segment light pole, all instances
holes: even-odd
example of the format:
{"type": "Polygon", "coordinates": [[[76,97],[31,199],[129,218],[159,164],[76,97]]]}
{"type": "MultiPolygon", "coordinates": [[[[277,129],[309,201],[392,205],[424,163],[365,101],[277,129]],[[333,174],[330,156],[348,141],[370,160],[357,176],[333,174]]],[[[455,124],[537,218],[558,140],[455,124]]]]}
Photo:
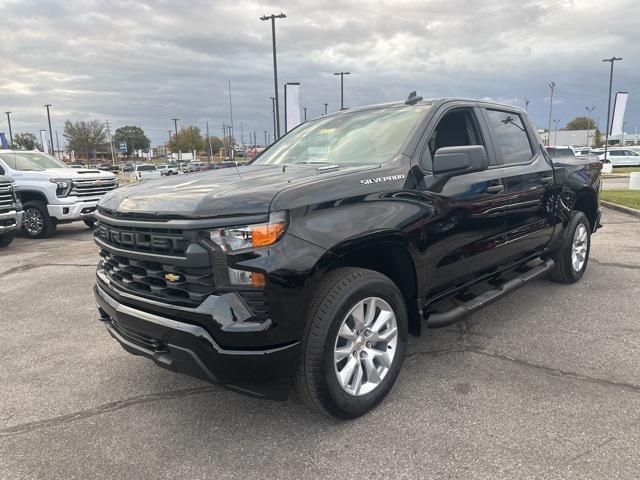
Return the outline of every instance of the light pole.
{"type": "Polygon", "coordinates": [[[592,123],[592,113],[594,109],[595,111],[596,106],[591,106],[593,107],[585,107],[586,110],[588,115],[587,136],[587,145],[585,146],[589,147],[590,145],[589,141],[591,125],[592,123]]]}
{"type": "Polygon", "coordinates": [[[619,61],[624,60],[620,57],[616,57],[614,56],[607,59],[603,59],[602,62],[610,62],[610,74],[608,96],[607,119],[605,136],[605,140],[604,161],[608,160],[607,154],[608,150],[609,134],[610,110],[611,96],[612,87],[613,71],[615,61],[619,61]]]}
{"type": "Polygon", "coordinates": [[[303,107],[304,117],[304,121],[306,124],[307,120],[307,107],[303,107]]]}
{"type": "Polygon", "coordinates": [[[334,76],[340,76],[340,86],[341,102],[341,106],[340,110],[344,110],[344,87],[343,89],[344,83],[344,76],[350,74],[350,72],[344,72],[340,71],[342,72],[336,72],[335,71],[334,76]]]}
{"type": "Polygon", "coordinates": [[[554,90],[556,85],[553,81],[549,83],[550,93],[549,118],[548,128],[547,145],[548,147],[550,144],[551,127],[552,115],[552,110],[553,102],[554,90]]]}
{"type": "Polygon", "coordinates": [[[325,102],[324,105],[324,115],[327,115],[328,103],[325,102]]]}
{"type": "Polygon", "coordinates": [[[13,144],[12,129],[11,125],[10,114],[13,113],[9,111],[5,112],[5,113],[7,117],[9,131],[10,141],[10,148],[13,149],[13,144]]]}
{"type": "Polygon", "coordinates": [[[273,123],[273,127],[274,137],[276,134],[277,130],[277,126],[276,107],[276,97],[270,97],[272,101],[272,109],[273,123]]]}
{"type": "Polygon", "coordinates": [[[557,146],[557,141],[558,125],[560,121],[560,119],[554,119],[553,121],[555,124],[555,130],[554,145],[557,146]]]}
{"type": "Polygon", "coordinates": [[[211,163],[212,151],[211,138],[210,138],[208,121],[206,121],[206,131],[208,147],[208,161],[209,165],[211,163]]]}
{"type": "Polygon", "coordinates": [[[45,106],[47,111],[48,123],[50,140],[51,148],[51,154],[54,155],[54,151],[55,147],[53,141],[53,136],[50,117],[50,110],[51,104],[47,104],[43,106],[45,106]]]}
{"type": "Polygon", "coordinates": [[[526,98],[524,98],[525,104],[525,111],[529,112],[528,111],[528,106],[530,102],[530,100],[526,98]]]}
{"type": "Polygon", "coordinates": [[[264,130],[264,146],[266,149],[267,145],[267,130],[264,130]]]}
{"type": "Polygon", "coordinates": [[[276,119],[276,128],[274,134],[276,135],[276,139],[280,137],[279,112],[278,82],[277,75],[277,65],[276,44],[275,21],[277,18],[282,19],[287,17],[283,12],[278,15],[273,14],[268,16],[264,14],[259,20],[265,21],[270,20],[272,29],[272,44],[273,54],[274,76],[275,106],[274,110],[276,119]]]}
{"type": "MultiPolygon", "coordinates": [[[[178,132],[177,123],[179,119],[177,118],[173,118],[175,135],[176,145],[180,146],[179,145],[178,138],[178,132]]],[[[179,147],[178,150],[178,159],[180,171],[182,168],[181,162],[182,160],[181,154],[181,150],[179,147]]]]}

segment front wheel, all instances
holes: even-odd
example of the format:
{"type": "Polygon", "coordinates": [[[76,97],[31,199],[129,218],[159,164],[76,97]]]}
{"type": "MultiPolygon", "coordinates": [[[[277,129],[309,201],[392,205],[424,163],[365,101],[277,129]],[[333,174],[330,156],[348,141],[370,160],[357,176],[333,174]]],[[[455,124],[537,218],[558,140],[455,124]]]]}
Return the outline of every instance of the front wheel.
{"type": "Polygon", "coordinates": [[[56,230],[56,224],[53,219],[49,216],[46,204],[40,201],[29,201],[23,204],[24,215],[22,229],[29,238],[46,238],[52,235],[56,230]]]}
{"type": "Polygon", "coordinates": [[[571,216],[563,234],[561,246],[552,255],[555,265],[551,272],[551,278],[555,281],[562,283],[575,283],[582,277],[587,266],[590,250],[590,235],[591,229],[589,221],[583,212],[578,211],[574,211],[571,216]]]}
{"type": "Polygon", "coordinates": [[[402,294],[389,278],[377,272],[358,268],[342,268],[331,272],[319,287],[311,303],[301,343],[301,361],[295,381],[296,392],[302,401],[312,408],[324,414],[345,419],[356,418],[368,412],[384,399],[394,384],[401,368],[406,350],[408,326],[407,312],[402,294]]]}

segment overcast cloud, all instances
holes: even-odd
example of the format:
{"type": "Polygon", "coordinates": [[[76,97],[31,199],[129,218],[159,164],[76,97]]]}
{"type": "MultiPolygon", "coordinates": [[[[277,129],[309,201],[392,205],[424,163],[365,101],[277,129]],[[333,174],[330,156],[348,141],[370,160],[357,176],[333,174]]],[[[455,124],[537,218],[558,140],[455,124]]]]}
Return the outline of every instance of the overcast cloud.
{"type": "MultiPolygon", "coordinates": [[[[250,1],[49,1],[0,1],[0,108],[12,111],[13,134],[46,128],[45,102],[53,104],[53,124],[60,134],[64,120],[108,119],[114,127],[130,124],[141,125],[155,145],[163,142],[172,126],[171,117],[179,117],[181,126],[193,124],[203,128],[208,119],[212,134],[220,135],[222,122],[229,120],[227,84],[231,79],[236,137],[240,138],[240,120],[246,132],[257,130],[259,140],[264,138],[263,130],[272,130],[270,97],[273,92],[270,24],[259,20],[260,15],[283,12],[288,16],[277,23],[279,81],[301,81],[301,102],[310,117],[319,115],[326,101],[332,111],[339,107],[339,80],[331,72],[343,70],[353,72],[345,81],[345,106],[354,106],[404,99],[412,89],[425,97],[444,96],[485,97],[524,106],[524,96],[530,99],[529,111],[540,128],[547,125],[549,81],[557,82],[554,116],[563,124],[592,106],[604,130],[609,66],[600,60],[613,55],[624,57],[624,61],[616,64],[614,90],[630,91],[626,131],[633,133],[640,120],[640,3],[633,0],[525,1],[511,0],[381,1],[373,2],[305,0],[275,4],[250,1]]],[[[0,131],[6,131],[6,117],[0,117],[0,131]]]]}

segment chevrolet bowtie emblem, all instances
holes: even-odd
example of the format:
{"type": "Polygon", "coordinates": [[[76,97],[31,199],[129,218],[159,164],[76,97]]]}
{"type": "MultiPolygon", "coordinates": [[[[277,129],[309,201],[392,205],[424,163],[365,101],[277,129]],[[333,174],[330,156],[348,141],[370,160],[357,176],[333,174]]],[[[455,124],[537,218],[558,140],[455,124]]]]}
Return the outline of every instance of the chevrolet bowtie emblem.
{"type": "Polygon", "coordinates": [[[178,281],[181,279],[181,275],[178,274],[178,275],[170,273],[166,273],[164,277],[167,281],[174,282],[178,281]]]}

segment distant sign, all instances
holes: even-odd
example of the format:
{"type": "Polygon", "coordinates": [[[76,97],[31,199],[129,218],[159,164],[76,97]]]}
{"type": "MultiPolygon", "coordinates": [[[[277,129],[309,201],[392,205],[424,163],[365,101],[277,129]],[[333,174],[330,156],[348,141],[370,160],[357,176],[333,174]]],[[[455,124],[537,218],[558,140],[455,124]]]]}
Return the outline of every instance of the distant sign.
{"type": "Polygon", "coordinates": [[[120,153],[124,154],[127,153],[127,146],[126,142],[121,142],[119,146],[120,152],[120,153]]]}

